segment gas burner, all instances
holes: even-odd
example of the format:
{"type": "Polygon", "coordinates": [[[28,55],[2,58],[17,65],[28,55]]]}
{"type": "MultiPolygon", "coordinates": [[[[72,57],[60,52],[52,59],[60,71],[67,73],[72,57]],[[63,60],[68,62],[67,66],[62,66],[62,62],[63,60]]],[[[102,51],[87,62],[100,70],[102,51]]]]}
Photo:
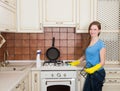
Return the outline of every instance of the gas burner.
{"type": "Polygon", "coordinates": [[[64,65],[63,61],[59,60],[54,60],[50,61],[45,61],[43,64],[43,66],[63,66],[64,65]]]}

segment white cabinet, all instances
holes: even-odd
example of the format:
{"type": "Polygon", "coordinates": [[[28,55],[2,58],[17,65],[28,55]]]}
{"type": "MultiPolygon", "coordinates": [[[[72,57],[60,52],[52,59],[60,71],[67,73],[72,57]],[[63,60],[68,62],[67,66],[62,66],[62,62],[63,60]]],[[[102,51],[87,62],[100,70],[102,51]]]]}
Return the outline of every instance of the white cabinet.
{"type": "MultiPolygon", "coordinates": [[[[106,71],[105,83],[103,85],[102,91],[119,91],[120,89],[120,70],[118,70],[119,68],[117,70],[113,68],[114,69],[108,68],[104,70],[106,71]],[[111,70],[108,70],[109,69],[111,70]]],[[[78,78],[77,82],[78,86],[78,91],[83,91],[83,89],[85,78],[81,75],[79,71],[78,72],[78,78]]],[[[111,67],[111,66],[110,65],[110,67],[111,67]]]]}
{"type": "Polygon", "coordinates": [[[32,71],[32,91],[40,91],[40,71],[32,71]]]}
{"type": "Polygon", "coordinates": [[[77,0],[43,0],[43,26],[45,27],[49,27],[47,26],[52,27],[75,27],[76,25],[76,8],[77,0]]]}
{"type": "Polygon", "coordinates": [[[106,79],[103,87],[103,91],[119,91],[120,89],[120,71],[116,70],[111,70],[113,71],[106,71],[106,79]]]}
{"type": "Polygon", "coordinates": [[[42,4],[42,0],[17,0],[17,28],[18,32],[43,32],[42,23],[42,7],[41,9],[42,4]]]}
{"type": "Polygon", "coordinates": [[[102,31],[105,32],[119,32],[120,26],[119,27],[120,23],[120,6],[119,8],[120,4],[120,0],[96,0],[96,9],[95,7],[96,11],[96,19],[100,22],[101,22],[102,27],[102,31]]]}
{"type": "Polygon", "coordinates": [[[88,32],[88,28],[90,23],[94,20],[95,20],[95,14],[96,14],[94,9],[97,7],[95,7],[96,3],[95,5],[96,1],[97,0],[77,0],[77,18],[76,22],[77,20],[76,28],[76,32],[79,33],[83,33],[88,32]]]}
{"type": "Polygon", "coordinates": [[[0,0],[0,1],[9,6],[15,9],[16,7],[16,0],[0,0]]]}
{"type": "Polygon", "coordinates": [[[80,71],[78,71],[77,84],[77,91],[83,91],[83,88],[85,79],[80,73],[80,71]]]}
{"type": "Polygon", "coordinates": [[[0,31],[3,32],[12,32],[16,31],[16,10],[4,3],[5,2],[0,1],[0,31]]]}
{"type": "Polygon", "coordinates": [[[12,91],[31,91],[29,88],[29,76],[28,75],[26,76],[14,87],[12,91]]]}
{"type": "Polygon", "coordinates": [[[76,31],[78,33],[83,33],[88,32],[88,28],[90,23],[95,20],[99,21],[101,24],[102,28],[102,32],[119,32],[120,26],[119,27],[120,23],[119,19],[120,17],[120,11],[119,13],[120,9],[119,7],[120,5],[120,0],[78,0],[77,7],[77,17],[76,22],[77,20],[76,31]]]}

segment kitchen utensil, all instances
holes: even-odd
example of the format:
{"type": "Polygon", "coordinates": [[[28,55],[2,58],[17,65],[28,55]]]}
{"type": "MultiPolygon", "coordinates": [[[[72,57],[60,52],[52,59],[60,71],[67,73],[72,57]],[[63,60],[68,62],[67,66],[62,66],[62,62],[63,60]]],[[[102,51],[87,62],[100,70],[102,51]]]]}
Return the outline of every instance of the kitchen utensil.
{"type": "Polygon", "coordinates": [[[46,51],[46,55],[47,57],[50,61],[54,61],[58,59],[60,56],[60,51],[55,47],[54,46],[55,41],[55,37],[53,37],[52,42],[52,47],[51,47],[46,51]]]}

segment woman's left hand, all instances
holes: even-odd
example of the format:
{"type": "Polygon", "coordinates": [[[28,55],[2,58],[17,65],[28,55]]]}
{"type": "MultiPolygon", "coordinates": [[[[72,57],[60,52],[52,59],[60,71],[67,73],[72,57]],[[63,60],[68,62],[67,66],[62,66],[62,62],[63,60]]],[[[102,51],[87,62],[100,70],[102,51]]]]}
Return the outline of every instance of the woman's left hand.
{"type": "Polygon", "coordinates": [[[92,74],[101,68],[101,64],[98,64],[94,66],[93,67],[84,69],[85,71],[86,72],[90,74],[92,74]]]}

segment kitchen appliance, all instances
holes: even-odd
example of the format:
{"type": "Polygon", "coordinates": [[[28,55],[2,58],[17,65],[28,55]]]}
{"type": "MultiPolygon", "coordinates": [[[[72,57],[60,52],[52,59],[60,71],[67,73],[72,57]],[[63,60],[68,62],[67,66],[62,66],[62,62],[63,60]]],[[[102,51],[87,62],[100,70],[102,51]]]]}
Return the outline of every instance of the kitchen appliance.
{"type": "Polygon", "coordinates": [[[41,74],[40,79],[41,84],[40,85],[41,91],[77,91],[78,87],[77,88],[78,84],[77,86],[78,82],[77,84],[78,79],[78,75],[77,75],[79,70],[80,70],[78,67],[72,66],[71,67],[68,63],[70,62],[67,60],[58,60],[55,62],[47,62],[43,64],[45,65],[42,65],[40,73],[41,74]]]}
{"type": "Polygon", "coordinates": [[[47,70],[42,70],[41,73],[41,91],[77,91],[77,86],[76,88],[77,84],[77,81],[76,83],[77,79],[77,75],[76,71],[68,70],[70,71],[64,70],[60,70],[52,71],[54,70],[45,71],[47,70]]]}

